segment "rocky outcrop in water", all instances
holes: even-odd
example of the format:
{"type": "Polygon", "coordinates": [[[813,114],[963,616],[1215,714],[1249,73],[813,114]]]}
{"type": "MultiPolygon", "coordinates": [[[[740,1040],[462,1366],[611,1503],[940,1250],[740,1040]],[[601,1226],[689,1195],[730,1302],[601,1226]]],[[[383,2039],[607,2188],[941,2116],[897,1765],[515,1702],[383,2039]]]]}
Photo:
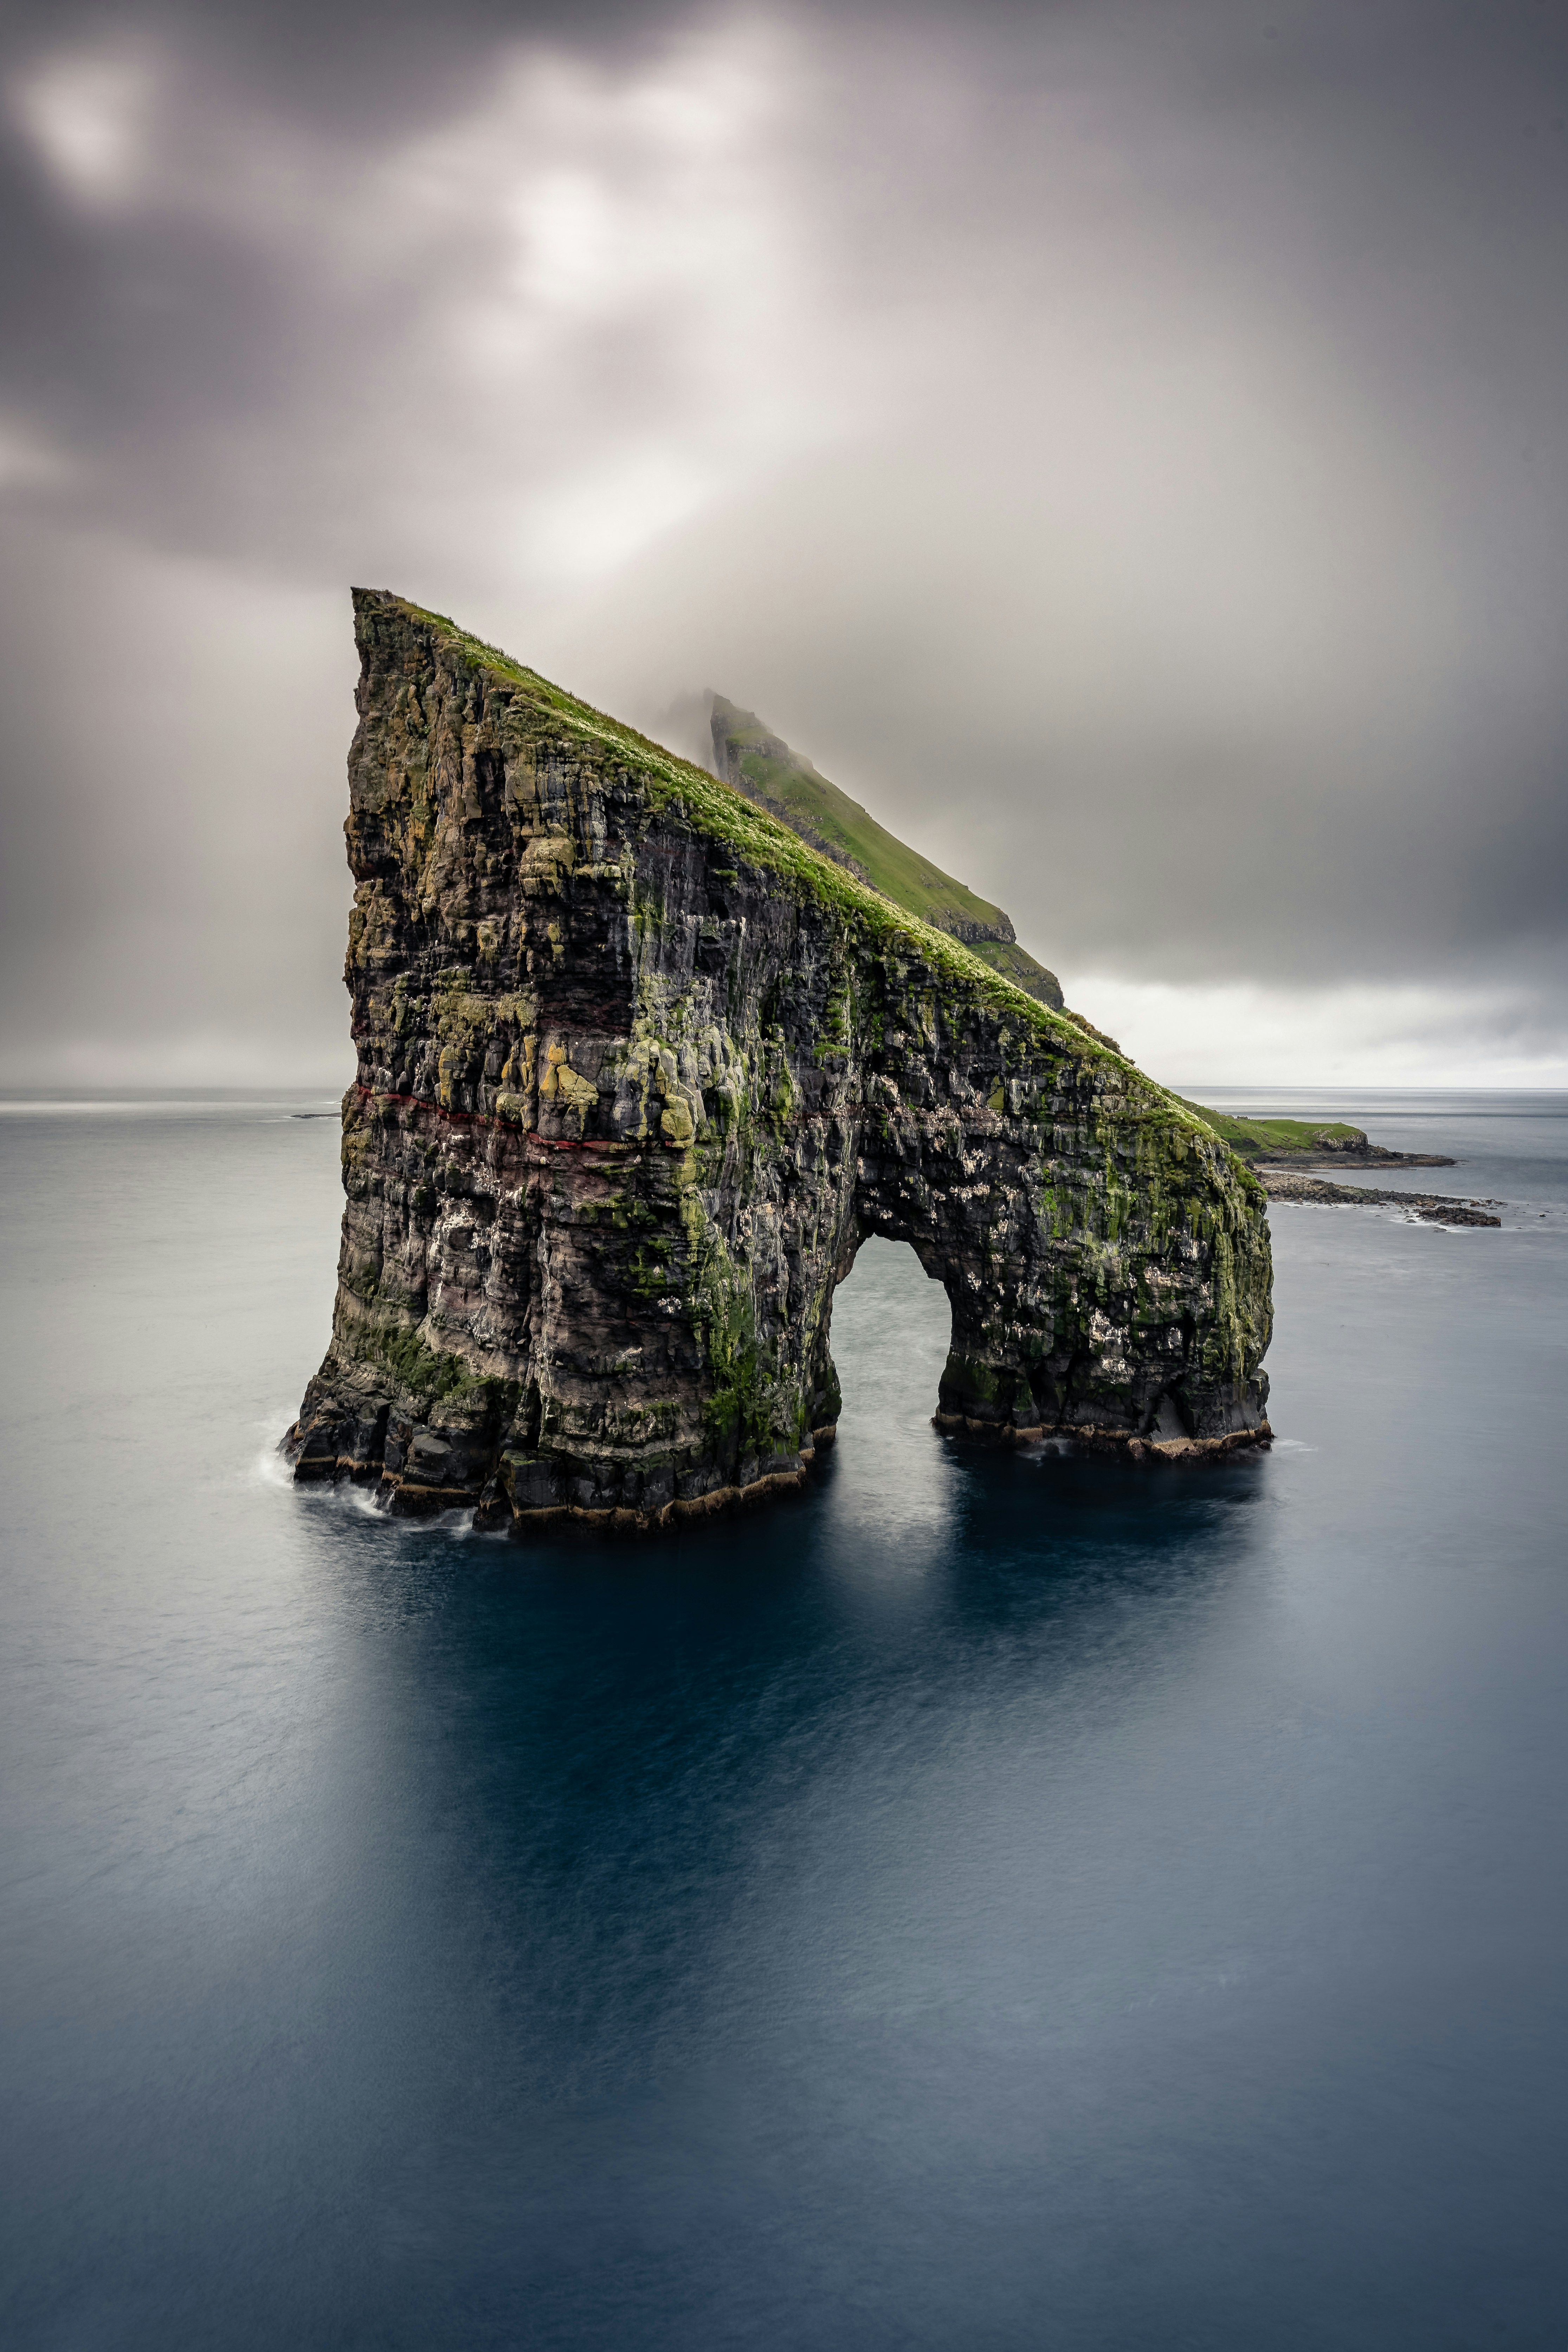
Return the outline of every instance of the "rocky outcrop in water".
{"type": "Polygon", "coordinates": [[[1092,1036],[892,904],[728,785],[603,717],[444,620],[382,592],[354,594],[362,666],[347,835],[356,887],[346,970],[360,1069],[343,1105],[344,1219],[332,1341],[286,1442],[299,1476],[374,1480],[399,1511],[477,1504],[483,1521],[524,1531],[574,1516],[630,1530],[796,1486],[838,1418],[839,1391],[829,1347],[833,1294],[868,1234],[908,1241],[951,1301],[953,1338],[936,1406],[944,1424],[1016,1439],[1058,1433],[1092,1445],[1214,1452],[1265,1440],[1270,1267],[1264,1196],[1254,1176],[1197,1118],[1092,1036]]]}
{"type": "Polygon", "coordinates": [[[1347,1122],[1310,1121],[1283,1116],[1221,1111],[1190,1100],[1187,1106],[1256,1170],[1266,1164],[1290,1169],[1339,1168],[1349,1165],[1380,1168],[1455,1166],[1457,1161],[1446,1155],[1403,1153],[1371,1142],[1365,1131],[1347,1122]]]}
{"type": "MultiPolygon", "coordinates": [[[[1313,1205],[1392,1206],[1410,1210],[1418,1221],[1443,1225],[1500,1228],[1501,1219],[1489,1212],[1502,1203],[1484,1200],[1337,1183],[1285,1168],[1263,1166],[1257,1172],[1269,1198],[1313,1205]]],[[[1452,1160],[1422,1159],[1414,1164],[1454,1165],[1452,1160]]],[[[1392,1155],[1399,1165],[1412,1163],[1392,1155]]]]}
{"type": "Polygon", "coordinates": [[[1344,1142],[1331,1135],[1319,1135],[1299,1151],[1285,1150],[1275,1144],[1265,1152],[1252,1156],[1252,1165],[1260,1166],[1265,1159],[1300,1168],[1365,1167],[1383,1169],[1423,1167],[1451,1167],[1458,1164],[1450,1155],[1407,1153],[1373,1144],[1361,1133],[1353,1142],[1344,1142]]]}

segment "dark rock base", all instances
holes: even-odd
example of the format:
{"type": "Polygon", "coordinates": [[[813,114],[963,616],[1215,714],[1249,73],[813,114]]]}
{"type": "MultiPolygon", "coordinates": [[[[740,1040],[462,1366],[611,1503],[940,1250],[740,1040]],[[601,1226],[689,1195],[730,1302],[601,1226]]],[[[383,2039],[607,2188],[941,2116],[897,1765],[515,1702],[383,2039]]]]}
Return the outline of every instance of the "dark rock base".
{"type": "Polygon", "coordinates": [[[1205,1437],[1138,1435],[1128,1432],[1097,1427],[999,1426],[939,1412],[933,1418],[933,1425],[952,1433],[961,1433],[990,1443],[1023,1447],[1047,1443],[1067,1444],[1074,1453],[1121,1456],[1131,1461],[1212,1462],[1242,1454],[1265,1451],[1272,1444],[1273,1432],[1268,1421],[1218,1436],[1205,1437]]]}

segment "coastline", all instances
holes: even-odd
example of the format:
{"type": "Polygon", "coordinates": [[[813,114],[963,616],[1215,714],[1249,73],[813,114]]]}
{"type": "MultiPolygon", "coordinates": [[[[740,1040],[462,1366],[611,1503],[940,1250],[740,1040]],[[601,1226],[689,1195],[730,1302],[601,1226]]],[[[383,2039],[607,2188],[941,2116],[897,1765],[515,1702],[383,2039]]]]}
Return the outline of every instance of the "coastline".
{"type": "Polygon", "coordinates": [[[1496,1201],[1336,1183],[1303,1172],[1297,1168],[1259,1166],[1254,1170],[1270,1199],[1317,1205],[1394,1206],[1411,1209],[1419,1221],[1450,1225],[1500,1228],[1501,1219],[1489,1212],[1503,1204],[1496,1201]]]}

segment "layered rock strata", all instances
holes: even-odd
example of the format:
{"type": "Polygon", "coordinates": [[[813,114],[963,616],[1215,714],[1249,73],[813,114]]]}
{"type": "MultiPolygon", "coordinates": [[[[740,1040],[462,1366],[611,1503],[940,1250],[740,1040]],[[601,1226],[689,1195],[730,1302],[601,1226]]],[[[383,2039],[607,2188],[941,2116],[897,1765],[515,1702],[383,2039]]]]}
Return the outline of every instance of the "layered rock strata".
{"type": "Polygon", "coordinates": [[[868,1234],[908,1241],[951,1301],[953,1337],[936,1405],[942,1423],[1015,1439],[1062,1433],[1101,1447],[1149,1442],[1210,1453],[1265,1440],[1270,1265],[1264,1195],[1255,1177],[1197,1118],[1093,1037],[887,900],[733,789],[605,718],[445,621],[383,592],[354,593],[362,669],[346,838],[356,887],[346,970],[360,1069],[342,1108],[344,1216],[332,1341],[285,1443],[300,1477],[373,1480],[401,1512],[475,1504],[483,1521],[525,1532],[573,1517],[637,1529],[799,1486],[840,1408],[829,1343],[833,1296],[868,1234]]]}

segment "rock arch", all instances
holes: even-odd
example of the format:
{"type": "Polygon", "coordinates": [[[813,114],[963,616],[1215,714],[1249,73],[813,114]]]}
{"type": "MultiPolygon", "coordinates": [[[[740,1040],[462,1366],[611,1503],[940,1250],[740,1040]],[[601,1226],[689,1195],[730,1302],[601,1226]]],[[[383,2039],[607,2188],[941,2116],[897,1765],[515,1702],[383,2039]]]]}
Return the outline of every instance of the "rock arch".
{"type": "Polygon", "coordinates": [[[467,1503],[521,1533],[582,1514],[606,1527],[647,1528],[798,1486],[838,1417],[830,1342],[833,1290],[868,1233],[910,1242],[949,1293],[954,1336],[936,1408],[945,1421],[1013,1438],[1052,1430],[1096,1445],[1208,1451],[1265,1441],[1270,1265],[1261,1188],[1208,1128],[1071,1016],[1037,1003],[819,854],[753,803],[432,615],[380,591],[354,594],[362,667],[347,834],[356,888],[346,970],[360,1070],[343,1108],[345,1211],[332,1342],[286,1442],[300,1476],[374,1478],[401,1511],[467,1503]]]}

